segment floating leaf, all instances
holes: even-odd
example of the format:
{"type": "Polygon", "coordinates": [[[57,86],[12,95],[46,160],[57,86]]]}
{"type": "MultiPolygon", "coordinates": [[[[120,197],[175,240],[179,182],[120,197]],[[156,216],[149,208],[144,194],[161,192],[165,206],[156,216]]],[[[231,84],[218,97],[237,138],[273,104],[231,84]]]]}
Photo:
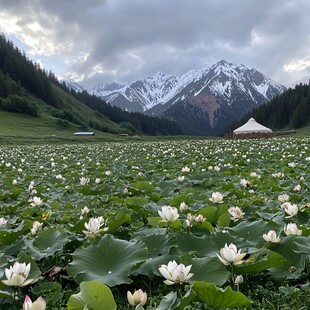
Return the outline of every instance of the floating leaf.
{"type": "Polygon", "coordinates": [[[156,309],[157,310],[169,310],[174,308],[172,307],[176,305],[178,301],[177,294],[176,292],[172,292],[165,296],[164,296],[160,304],[156,309]]]}
{"type": "Polygon", "coordinates": [[[251,301],[245,296],[242,293],[233,291],[229,285],[225,290],[219,288],[213,283],[199,282],[195,281],[193,287],[193,288],[197,293],[200,299],[210,307],[222,309],[223,308],[229,308],[245,306],[250,305],[251,301]]]}
{"type": "Polygon", "coordinates": [[[49,228],[38,232],[35,239],[29,240],[25,239],[24,241],[28,249],[29,254],[31,254],[33,258],[40,259],[49,256],[54,255],[56,251],[61,251],[63,247],[68,241],[68,235],[62,229],[58,228],[58,229],[49,228]]]}
{"type": "Polygon", "coordinates": [[[240,273],[257,273],[261,272],[270,268],[279,268],[284,266],[288,263],[287,262],[284,257],[277,253],[264,248],[263,248],[258,251],[252,254],[243,264],[236,267],[239,274],[240,273]]]}
{"type": "Polygon", "coordinates": [[[191,271],[194,275],[192,278],[193,281],[202,281],[215,283],[217,285],[222,285],[229,279],[230,273],[226,268],[222,262],[217,258],[211,258],[207,257],[201,258],[195,258],[191,259],[190,255],[183,255],[181,258],[183,263],[186,265],[192,265],[191,271]]]}
{"type": "Polygon", "coordinates": [[[87,309],[96,310],[100,310],[104,309],[109,310],[113,310],[117,308],[111,291],[108,286],[104,284],[97,281],[89,281],[80,283],[80,292],[77,294],[71,295],[68,302],[68,310],[83,310],[87,309]]]}
{"type": "Polygon", "coordinates": [[[73,254],[73,261],[68,265],[67,270],[69,275],[75,278],[76,282],[80,283],[83,281],[97,280],[111,286],[127,283],[131,283],[133,281],[128,277],[137,264],[143,262],[147,257],[147,249],[145,245],[142,241],[130,242],[123,240],[116,239],[111,235],[104,235],[99,241],[98,243],[93,243],[86,247],[82,247],[76,250],[73,254]]]}

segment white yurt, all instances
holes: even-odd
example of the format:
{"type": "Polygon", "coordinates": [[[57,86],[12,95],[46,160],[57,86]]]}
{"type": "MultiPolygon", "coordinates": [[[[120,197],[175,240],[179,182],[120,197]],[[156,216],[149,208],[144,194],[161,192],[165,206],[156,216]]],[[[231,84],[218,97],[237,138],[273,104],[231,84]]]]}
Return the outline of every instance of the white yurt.
{"type": "Polygon", "coordinates": [[[264,126],[256,122],[254,118],[250,118],[247,123],[238,128],[233,131],[233,136],[235,139],[250,138],[268,138],[273,137],[273,133],[271,129],[264,126]]]}

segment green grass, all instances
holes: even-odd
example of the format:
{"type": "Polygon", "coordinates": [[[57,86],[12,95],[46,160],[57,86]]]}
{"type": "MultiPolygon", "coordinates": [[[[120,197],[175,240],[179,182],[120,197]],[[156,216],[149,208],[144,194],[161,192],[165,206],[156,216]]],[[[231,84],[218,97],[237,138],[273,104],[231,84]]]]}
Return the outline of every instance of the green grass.
{"type": "Polygon", "coordinates": [[[300,137],[309,136],[310,136],[310,125],[305,127],[304,127],[296,130],[296,136],[300,137]]]}
{"type": "Polygon", "coordinates": [[[74,124],[70,123],[70,127],[66,128],[57,125],[57,119],[46,113],[41,113],[40,117],[33,117],[23,114],[0,111],[0,143],[15,143],[24,142],[26,143],[31,141],[36,142],[47,142],[47,143],[60,141],[67,142],[73,142],[84,141],[82,142],[98,141],[102,140],[107,141],[121,140],[121,138],[116,135],[96,131],[96,137],[76,137],[72,134],[77,131],[81,131],[80,127],[74,124]]]}
{"type": "MultiPolygon", "coordinates": [[[[89,128],[90,131],[94,131],[96,133],[95,137],[76,137],[72,134],[77,131],[83,131],[80,126],[69,122],[70,127],[61,127],[57,122],[58,119],[49,114],[49,106],[42,106],[40,116],[38,117],[34,117],[24,114],[14,113],[2,111],[0,109],[0,143],[3,144],[26,143],[75,143],[80,142],[84,143],[106,141],[151,141],[184,140],[202,139],[207,137],[177,136],[160,136],[156,137],[142,136],[121,137],[116,134],[105,133],[89,128]]],[[[95,115],[94,111],[83,105],[72,97],[71,97],[64,92],[62,94],[67,103],[71,106],[73,110],[80,110],[87,119],[96,119],[101,122],[106,120],[97,119],[97,115],[95,115]]],[[[296,134],[294,136],[299,137],[310,136],[310,126],[309,126],[296,130],[296,134]]],[[[107,119],[106,122],[107,126],[116,130],[120,130],[121,127],[107,119]]],[[[62,92],[60,88],[58,91],[62,92]]]]}

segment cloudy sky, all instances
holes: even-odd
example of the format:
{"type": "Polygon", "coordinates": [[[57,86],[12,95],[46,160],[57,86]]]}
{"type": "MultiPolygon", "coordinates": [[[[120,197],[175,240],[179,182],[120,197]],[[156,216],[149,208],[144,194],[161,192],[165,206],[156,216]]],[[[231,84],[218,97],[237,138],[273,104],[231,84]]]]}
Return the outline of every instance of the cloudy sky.
{"type": "Polygon", "coordinates": [[[29,58],[40,63],[42,67],[52,71],[60,78],[73,79],[86,86],[92,86],[100,83],[133,81],[151,75],[159,71],[174,75],[180,75],[192,69],[197,69],[205,65],[211,65],[222,59],[237,64],[242,64],[251,68],[255,68],[276,81],[291,87],[300,82],[308,82],[310,77],[310,0],[304,0],[0,0],[0,29],[13,43],[26,52],[29,58]]]}

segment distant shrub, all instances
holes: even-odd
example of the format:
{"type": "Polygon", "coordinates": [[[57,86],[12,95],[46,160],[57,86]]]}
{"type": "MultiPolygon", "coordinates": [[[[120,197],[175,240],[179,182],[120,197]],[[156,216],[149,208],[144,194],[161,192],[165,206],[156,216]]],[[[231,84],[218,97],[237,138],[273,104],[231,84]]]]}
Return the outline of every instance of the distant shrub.
{"type": "Polygon", "coordinates": [[[23,97],[15,95],[10,95],[5,99],[0,99],[0,108],[3,110],[11,112],[22,113],[37,117],[39,114],[39,106],[33,101],[26,97],[23,97]]]}
{"type": "Polygon", "coordinates": [[[56,122],[58,126],[66,128],[70,127],[70,125],[68,121],[60,118],[59,119],[58,117],[56,122]]]}

